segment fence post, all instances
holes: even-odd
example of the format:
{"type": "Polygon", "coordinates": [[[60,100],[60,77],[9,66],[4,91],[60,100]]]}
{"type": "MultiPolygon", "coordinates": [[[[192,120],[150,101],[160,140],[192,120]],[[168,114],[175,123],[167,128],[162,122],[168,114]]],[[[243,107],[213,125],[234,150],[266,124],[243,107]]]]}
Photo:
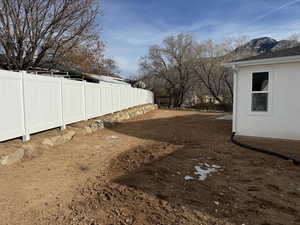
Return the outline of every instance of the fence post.
{"type": "Polygon", "coordinates": [[[22,102],[23,106],[22,104],[23,110],[23,121],[24,125],[25,135],[22,136],[23,143],[24,142],[26,142],[30,140],[30,134],[28,130],[28,125],[26,108],[25,97],[25,81],[26,71],[21,71],[21,75],[22,85],[21,84],[22,90],[22,102]]]}
{"type": "Polygon", "coordinates": [[[84,113],[84,121],[85,121],[89,120],[87,118],[87,106],[86,101],[87,103],[86,97],[87,99],[86,91],[86,87],[87,89],[86,84],[86,80],[84,80],[83,83],[83,99],[84,113]]]}
{"type": "Polygon", "coordinates": [[[122,104],[122,96],[121,98],[122,94],[122,89],[121,85],[119,85],[118,90],[118,101],[119,99],[118,106],[118,111],[121,111],[123,109],[122,104]]]}
{"type": "Polygon", "coordinates": [[[63,96],[63,79],[65,78],[61,78],[60,83],[61,83],[60,87],[61,97],[61,117],[62,123],[60,129],[61,130],[65,130],[66,128],[65,122],[64,119],[64,111],[63,96]]]}
{"type": "Polygon", "coordinates": [[[116,112],[113,110],[115,110],[114,105],[114,95],[113,84],[109,84],[110,88],[110,95],[111,105],[111,109],[112,113],[116,112]]]}
{"type": "Polygon", "coordinates": [[[103,114],[102,101],[102,93],[100,81],[99,80],[98,86],[99,88],[98,92],[99,90],[99,102],[98,105],[99,103],[98,108],[99,106],[98,111],[99,116],[103,114]]]}

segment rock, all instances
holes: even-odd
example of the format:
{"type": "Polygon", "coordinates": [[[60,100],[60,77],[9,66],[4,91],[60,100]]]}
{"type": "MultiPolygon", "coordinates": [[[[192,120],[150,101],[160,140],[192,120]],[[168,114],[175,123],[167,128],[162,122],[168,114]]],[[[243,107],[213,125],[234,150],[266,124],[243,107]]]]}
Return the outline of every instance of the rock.
{"type": "Polygon", "coordinates": [[[94,131],[95,131],[99,130],[104,129],[104,121],[102,120],[96,120],[94,121],[90,124],[90,128],[94,131]]]}
{"type": "Polygon", "coordinates": [[[126,120],[130,119],[129,114],[127,113],[125,114],[124,115],[124,120],[126,120]]]}
{"type": "Polygon", "coordinates": [[[24,149],[18,149],[17,151],[9,155],[5,156],[0,159],[0,165],[3,166],[7,166],[15,163],[20,161],[24,156],[25,152],[24,149]]]}
{"type": "MultiPolygon", "coordinates": [[[[142,115],[148,112],[158,109],[158,105],[152,105],[148,104],[143,106],[138,107],[134,107],[129,109],[111,114],[101,117],[101,119],[95,120],[88,126],[82,128],[78,127],[72,129],[64,134],[46,138],[42,140],[42,145],[51,147],[63,144],[72,140],[76,133],[83,135],[90,134],[98,130],[103,129],[107,127],[113,126],[119,122],[133,118],[137,116],[142,115]],[[76,131],[73,130],[76,129],[76,131]]],[[[34,154],[36,146],[26,143],[19,149],[13,153],[6,156],[0,158],[0,166],[10,165],[17,162],[21,160],[26,156],[30,156],[34,154]]],[[[106,139],[115,141],[121,138],[117,136],[110,136],[106,139]]]]}
{"type": "Polygon", "coordinates": [[[72,140],[76,133],[76,132],[72,130],[68,132],[62,136],[64,143],[69,141],[72,140]]]}
{"type": "MultiPolygon", "coordinates": [[[[115,125],[119,122],[133,118],[137,116],[139,116],[151,111],[158,109],[158,105],[144,105],[144,106],[132,108],[124,111],[118,112],[104,116],[103,119],[94,120],[90,125],[80,129],[76,132],[82,135],[91,134],[96,131],[99,130],[103,129],[106,127],[111,127],[115,125]]],[[[63,135],[60,135],[48,138],[45,138],[42,142],[43,145],[50,146],[60,145],[72,140],[76,133],[73,129],[63,135]]],[[[33,152],[34,148],[29,146],[25,151],[29,153],[33,152]]]]}
{"type": "Polygon", "coordinates": [[[130,118],[134,118],[135,117],[135,113],[132,111],[128,113],[130,118]]]}
{"type": "Polygon", "coordinates": [[[136,110],[136,115],[139,116],[143,114],[144,113],[140,110],[138,110],[137,112],[136,110]]]}
{"type": "Polygon", "coordinates": [[[62,136],[60,135],[52,137],[49,139],[52,141],[53,145],[59,145],[64,143],[64,140],[62,136]]]}
{"type": "Polygon", "coordinates": [[[114,120],[114,122],[121,122],[122,121],[120,117],[115,117],[114,120]]]}
{"type": "Polygon", "coordinates": [[[43,145],[54,146],[54,144],[49,138],[45,138],[42,143],[43,145]]]}
{"type": "Polygon", "coordinates": [[[52,137],[51,139],[55,146],[56,145],[60,145],[68,142],[72,140],[72,138],[75,136],[76,132],[74,131],[70,131],[64,134],[64,135],[52,137]]]}
{"type": "Polygon", "coordinates": [[[65,135],[60,135],[49,138],[45,138],[42,143],[43,145],[54,146],[63,144],[70,141],[75,136],[76,132],[74,131],[70,131],[64,134],[65,135]]]}
{"type": "Polygon", "coordinates": [[[32,155],[34,153],[35,149],[35,147],[31,144],[26,144],[22,146],[23,151],[24,149],[24,154],[27,156],[32,155]]]}
{"type": "Polygon", "coordinates": [[[84,134],[89,134],[93,133],[93,130],[89,127],[85,127],[84,134]]]}

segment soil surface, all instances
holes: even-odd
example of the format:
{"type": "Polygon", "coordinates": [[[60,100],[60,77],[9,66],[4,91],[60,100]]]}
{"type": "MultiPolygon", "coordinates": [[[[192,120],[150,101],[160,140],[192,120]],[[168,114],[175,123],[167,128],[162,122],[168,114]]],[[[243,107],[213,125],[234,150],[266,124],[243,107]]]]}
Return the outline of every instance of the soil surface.
{"type": "MultiPolygon", "coordinates": [[[[216,120],[218,114],[183,111],[159,110],[137,118],[97,132],[88,136],[77,136],[70,142],[53,148],[41,149],[38,154],[15,165],[0,169],[0,225],[54,225],[58,224],[83,225],[173,225],[177,224],[230,225],[300,225],[300,168],[287,161],[247,150],[230,143],[231,121],[216,120]],[[205,179],[195,172],[209,167],[216,169],[205,179]]],[[[300,142],[252,138],[239,138],[243,142],[300,158],[300,142]]],[[[0,144],[9,147],[9,142],[0,144]]]]}

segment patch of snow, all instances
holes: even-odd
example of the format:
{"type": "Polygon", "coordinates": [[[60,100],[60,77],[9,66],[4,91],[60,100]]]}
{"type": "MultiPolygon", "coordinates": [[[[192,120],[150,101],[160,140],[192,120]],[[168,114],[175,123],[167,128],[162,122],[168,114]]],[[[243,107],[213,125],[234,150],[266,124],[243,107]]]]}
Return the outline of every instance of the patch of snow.
{"type": "MultiPolygon", "coordinates": [[[[219,171],[223,171],[223,168],[221,166],[217,165],[210,165],[207,163],[197,163],[199,164],[194,167],[196,171],[195,170],[194,174],[197,175],[198,180],[203,181],[207,179],[208,175],[212,174],[210,173],[215,173],[219,171]]],[[[184,177],[185,180],[189,180],[196,179],[193,177],[188,175],[184,177]]]]}
{"type": "Polygon", "coordinates": [[[195,166],[195,170],[197,171],[193,173],[196,175],[198,175],[198,179],[202,181],[206,180],[209,174],[213,173],[218,172],[218,169],[221,169],[221,166],[215,165],[210,165],[206,163],[200,165],[205,165],[203,166],[195,166]]]}
{"type": "Polygon", "coordinates": [[[195,178],[191,176],[189,176],[188,175],[183,178],[186,180],[193,180],[195,178]]]}
{"type": "Polygon", "coordinates": [[[211,167],[206,166],[208,167],[204,169],[203,169],[199,166],[195,166],[196,172],[193,173],[196,175],[198,175],[198,179],[202,181],[204,181],[210,173],[217,172],[217,170],[215,168],[211,167]]]}
{"type": "Polygon", "coordinates": [[[218,117],[215,119],[220,120],[232,120],[232,115],[226,115],[224,116],[218,117]]]}
{"type": "Polygon", "coordinates": [[[217,169],[221,169],[222,167],[218,165],[212,165],[212,167],[217,169]]]}

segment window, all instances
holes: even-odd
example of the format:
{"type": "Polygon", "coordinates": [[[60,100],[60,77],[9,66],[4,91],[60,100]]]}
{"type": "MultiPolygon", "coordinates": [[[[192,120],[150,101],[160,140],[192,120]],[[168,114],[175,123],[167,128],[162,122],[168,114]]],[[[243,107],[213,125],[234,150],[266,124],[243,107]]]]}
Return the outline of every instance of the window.
{"type": "Polygon", "coordinates": [[[258,72],[252,74],[252,106],[251,108],[252,112],[268,112],[268,108],[269,102],[268,104],[269,94],[269,73],[267,72],[258,72]]]}

